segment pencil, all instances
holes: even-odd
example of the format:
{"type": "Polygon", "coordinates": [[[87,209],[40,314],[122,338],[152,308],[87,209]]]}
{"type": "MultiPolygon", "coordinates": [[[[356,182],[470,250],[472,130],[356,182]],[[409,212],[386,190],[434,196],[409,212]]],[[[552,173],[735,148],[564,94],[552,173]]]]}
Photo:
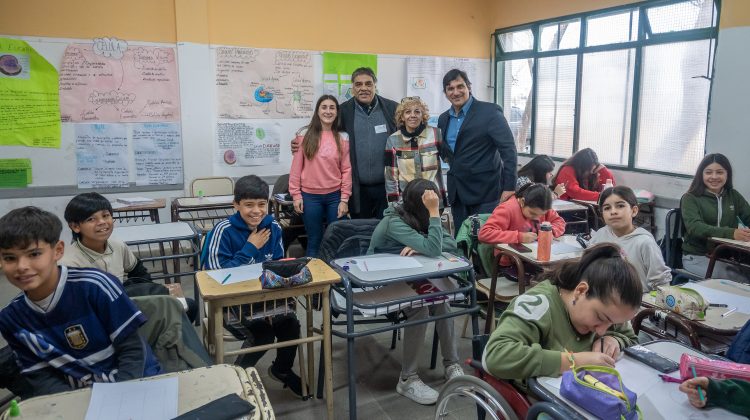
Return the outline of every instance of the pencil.
{"type": "Polygon", "coordinates": [[[600,338],[601,348],[601,352],[604,353],[604,337],[602,337],[600,338]]]}
{"type": "MultiPolygon", "coordinates": [[[[705,402],[705,400],[701,387],[698,385],[696,385],[696,386],[699,396],[701,402],[705,402]]],[[[693,374],[693,377],[696,378],[697,376],[696,371],[694,365],[691,365],[691,369],[693,374]]]]}

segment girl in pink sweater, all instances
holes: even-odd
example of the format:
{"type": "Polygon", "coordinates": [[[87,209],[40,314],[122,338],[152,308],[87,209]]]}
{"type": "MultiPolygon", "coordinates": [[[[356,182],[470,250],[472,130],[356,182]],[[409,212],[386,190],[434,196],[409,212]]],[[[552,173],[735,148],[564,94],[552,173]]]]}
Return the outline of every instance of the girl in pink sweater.
{"type": "Polygon", "coordinates": [[[322,95],[316,103],[315,112],[309,125],[296,134],[301,142],[300,149],[294,154],[289,179],[289,191],[293,198],[295,211],[301,214],[308,237],[306,256],[317,257],[319,247],[322,240],[324,222],[330,223],[344,218],[348,211],[348,201],[351,194],[352,184],[348,137],[345,132],[339,132],[339,105],[335,97],[330,95],[322,95]]]}

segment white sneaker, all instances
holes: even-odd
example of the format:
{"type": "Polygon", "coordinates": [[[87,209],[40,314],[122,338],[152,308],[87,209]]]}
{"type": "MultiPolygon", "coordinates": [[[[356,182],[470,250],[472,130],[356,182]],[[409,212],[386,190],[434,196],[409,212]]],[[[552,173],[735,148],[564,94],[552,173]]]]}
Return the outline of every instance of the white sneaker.
{"type": "Polygon", "coordinates": [[[435,404],[439,396],[438,392],[433,389],[424,383],[417,375],[414,375],[405,380],[399,379],[396,389],[398,393],[422,405],[430,405],[435,404]]]}
{"type": "Polygon", "coordinates": [[[448,381],[456,377],[461,376],[465,374],[462,368],[459,363],[455,363],[445,367],[444,370],[446,381],[448,381]]]}

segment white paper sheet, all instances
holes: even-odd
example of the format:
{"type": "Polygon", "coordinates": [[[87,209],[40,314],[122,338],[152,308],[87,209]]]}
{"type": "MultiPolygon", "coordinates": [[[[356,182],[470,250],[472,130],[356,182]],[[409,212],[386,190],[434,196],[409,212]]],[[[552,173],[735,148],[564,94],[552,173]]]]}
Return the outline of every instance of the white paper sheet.
{"type": "Polygon", "coordinates": [[[750,314],[750,308],[748,304],[750,300],[746,295],[742,295],[740,291],[736,295],[704,286],[699,283],[688,283],[682,286],[699,292],[707,302],[718,304],[728,304],[727,311],[733,308],[737,308],[737,312],[748,314],[750,314]]]}
{"type": "Polygon", "coordinates": [[[178,377],[172,377],[161,379],[142,381],[131,381],[115,383],[94,383],[90,401],[85,420],[96,420],[100,419],[123,420],[135,419],[148,420],[161,420],[175,418],[178,413],[178,377]]]}
{"type": "Polygon", "coordinates": [[[175,123],[141,123],[132,125],[132,142],[136,172],[136,185],[157,185],[178,184],[183,182],[183,169],[180,125],[175,123]]]}
{"type": "Polygon", "coordinates": [[[362,258],[352,259],[357,262],[358,268],[362,271],[370,271],[368,272],[378,271],[402,269],[419,268],[423,266],[419,261],[412,257],[398,256],[387,256],[389,257],[367,258],[362,258]]]}
{"type": "Polygon", "coordinates": [[[155,200],[151,198],[143,197],[121,197],[116,199],[118,202],[130,205],[137,204],[142,204],[153,203],[155,200]]]}
{"type": "Polygon", "coordinates": [[[230,268],[217,270],[208,271],[207,274],[220,284],[227,285],[252,280],[257,280],[260,276],[262,272],[262,263],[253,264],[230,268]]]}
{"type": "Polygon", "coordinates": [[[218,204],[231,203],[235,197],[231,195],[223,195],[221,196],[206,196],[201,199],[205,200],[210,203],[214,204],[218,204]]]}
{"type": "Polygon", "coordinates": [[[551,254],[557,255],[570,253],[581,252],[582,250],[580,246],[570,244],[565,242],[553,241],[551,248],[551,254]]]}

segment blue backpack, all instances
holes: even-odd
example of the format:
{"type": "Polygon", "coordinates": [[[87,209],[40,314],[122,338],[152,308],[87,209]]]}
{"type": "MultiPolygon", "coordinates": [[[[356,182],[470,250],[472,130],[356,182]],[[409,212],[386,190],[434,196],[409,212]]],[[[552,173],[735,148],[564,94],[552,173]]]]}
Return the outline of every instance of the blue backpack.
{"type": "Polygon", "coordinates": [[[727,351],[726,356],[729,359],[737,363],[750,364],[750,322],[747,322],[733,340],[727,351]]]}

